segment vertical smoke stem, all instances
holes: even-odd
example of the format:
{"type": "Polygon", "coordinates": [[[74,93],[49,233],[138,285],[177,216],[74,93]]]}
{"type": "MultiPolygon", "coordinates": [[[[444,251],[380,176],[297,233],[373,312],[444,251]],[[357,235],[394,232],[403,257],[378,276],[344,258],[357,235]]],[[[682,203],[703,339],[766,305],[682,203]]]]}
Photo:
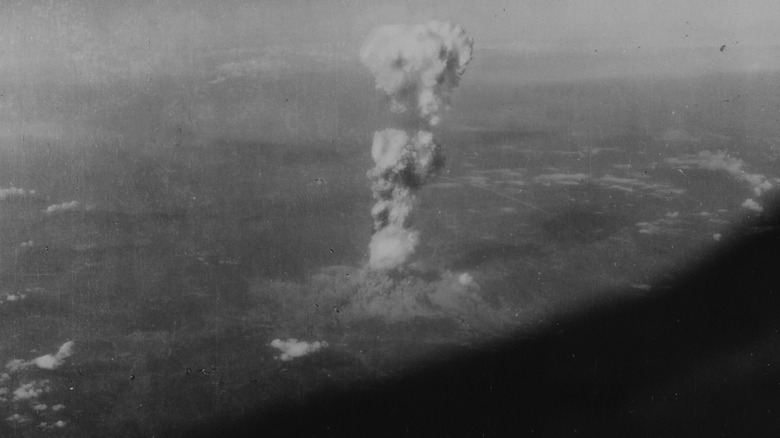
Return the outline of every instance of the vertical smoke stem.
{"type": "MultiPolygon", "coordinates": [[[[426,25],[412,26],[384,26],[373,31],[361,50],[362,63],[375,75],[376,86],[390,97],[392,112],[414,111],[419,125],[437,125],[440,120],[440,112],[449,106],[449,93],[456,87],[472,56],[473,42],[459,26],[454,26],[447,22],[432,22],[426,25]]],[[[442,167],[444,161],[441,148],[434,142],[432,132],[420,130],[413,134],[397,129],[386,129],[375,133],[372,146],[372,157],[376,165],[367,174],[372,183],[373,195],[377,202],[372,209],[375,233],[369,246],[370,251],[369,268],[379,270],[395,269],[403,265],[414,252],[419,240],[419,233],[410,227],[410,214],[414,206],[417,191],[433,173],[442,167]]]]}

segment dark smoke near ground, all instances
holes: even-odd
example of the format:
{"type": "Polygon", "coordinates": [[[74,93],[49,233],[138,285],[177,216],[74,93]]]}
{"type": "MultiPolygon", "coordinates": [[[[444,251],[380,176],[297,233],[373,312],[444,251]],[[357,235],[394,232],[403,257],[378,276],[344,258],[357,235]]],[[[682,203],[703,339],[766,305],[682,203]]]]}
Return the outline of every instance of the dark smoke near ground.
{"type": "Polygon", "coordinates": [[[304,284],[286,281],[258,280],[252,287],[253,295],[266,297],[281,304],[279,311],[283,319],[290,322],[290,326],[311,327],[321,331],[338,324],[349,324],[367,320],[376,320],[389,324],[421,319],[456,322],[464,331],[491,332],[503,329],[510,323],[509,312],[504,306],[491,305],[482,298],[480,286],[468,274],[407,272],[403,274],[382,272],[352,267],[330,267],[323,269],[304,284]]]}

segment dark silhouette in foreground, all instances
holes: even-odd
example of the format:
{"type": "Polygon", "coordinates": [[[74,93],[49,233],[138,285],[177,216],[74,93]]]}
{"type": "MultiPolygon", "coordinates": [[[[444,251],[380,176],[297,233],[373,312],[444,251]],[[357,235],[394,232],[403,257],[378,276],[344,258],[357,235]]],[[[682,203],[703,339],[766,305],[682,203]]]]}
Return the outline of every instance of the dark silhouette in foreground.
{"type": "Polygon", "coordinates": [[[200,425],[184,434],[188,436],[509,436],[540,435],[659,436],[775,436],[780,432],[780,233],[777,214],[765,214],[694,267],[657,286],[646,296],[595,304],[552,325],[514,339],[506,339],[447,358],[393,382],[377,383],[373,388],[352,392],[324,393],[311,397],[302,407],[270,409],[200,425]]]}

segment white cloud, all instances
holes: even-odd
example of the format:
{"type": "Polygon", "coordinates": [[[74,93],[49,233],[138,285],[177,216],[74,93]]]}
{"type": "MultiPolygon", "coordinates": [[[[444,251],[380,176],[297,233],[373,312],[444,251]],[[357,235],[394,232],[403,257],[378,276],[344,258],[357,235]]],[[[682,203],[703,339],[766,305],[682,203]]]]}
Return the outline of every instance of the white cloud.
{"type": "Polygon", "coordinates": [[[6,421],[18,423],[24,423],[28,421],[29,421],[29,419],[17,413],[14,414],[6,418],[6,421]]]}
{"type": "Polygon", "coordinates": [[[80,202],[73,200],[75,201],[71,201],[58,204],[49,205],[44,212],[50,214],[57,212],[66,211],[76,209],[80,207],[80,202]]]}
{"type": "Polygon", "coordinates": [[[61,346],[56,354],[52,355],[43,355],[32,360],[31,363],[43,369],[48,369],[52,370],[58,368],[63,364],[65,359],[72,355],[72,351],[74,343],[73,341],[68,341],[61,346]]]}
{"type": "Polygon", "coordinates": [[[661,228],[656,224],[652,222],[640,222],[635,224],[639,229],[638,233],[642,234],[653,235],[661,233],[661,228]]]}
{"type": "Polygon", "coordinates": [[[299,341],[294,338],[290,338],[286,341],[282,341],[281,339],[276,339],[271,342],[271,346],[281,351],[282,353],[279,357],[280,360],[285,361],[289,361],[295,358],[310,354],[328,346],[327,342],[323,341],[317,341],[310,343],[303,341],[299,341]]]}
{"type": "Polygon", "coordinates": [[[30,191],[15,187],[4,188],[0,187],[0,201],[7,199],[14,198],[18,198],[35,195],[35,191],[30,189],[30,191]]]}
{"type": "Polygon", "coordinates": [[[755,201],[752,199],[747,199],[740,205],[744,208],[754,211],[759,212],[763,212],[763,207],[755,201]]]}
{"type": "MultiPolygon", "coordinates": [[[[532,178],[535,183],[547,186],[555,185],[570,186],[578,185],[586,182],[596,184],[607,189],[623,191],[629,193],[640,191],[645,195],[662,198],[668,198],[673,195],[680,195],[686,190],[677,188],[667,183],[650,181],[648,176],[640,173],[630,171],[630,166],[621,170],[626,170],[629,177],[620,177],[607,174],[597,178],[583,173],[568,173],[562,172],[557,169],[549,169],[555,173],[542,174],[532,178]]],[[[465,180],[466,184],[488,187],[495,185],[501,185],[519,187],[527,184],[522,178],[524,174],[520,169],[501,169],[473,171],[475,175],[459,177],[459,180],[465,180]]]]}
{"type": "Polygon", "coordinates": [[[13,359],[6,363],[6,369],[10,372],[15,372],[18,370],[26,368],[28,366],[28,362],[21,359],[13,359]]]}
{"type": "Polygon", "coordinates": [[[60,347],[57,353],[44,355],[38,357],[30,361],[25,361],[21,359],[13,359],[6,364],[6,369],[11,372],[25,369],[32,366],[36,366],[42,369],[46,369],[53,370],[59,368],[64,362],[64,360],[72,355],[74,342],[69,340],[60,347]]]}
{"type": "Polygon", "coordinates": [[[471,285],[474,281],[473,276],[468,273],[462,273],[458,278],[458,282],[462,285],[466,286],[471,285]]]}
{"type": "Polygon", "coordinates": [[[50,392],[51,390],[48,380],[42,380],[38,381],[31,381],[23,384],[13,392],[13,400],[16,401],[33,399],[38,397],[45,392],[50,392]]]}
{"type": "MultiPolygon", "coordinates": [[[[650,195],[658,197],[667,197],[671,194],[678,195],[684,193],[684,190],[675,188],[669,184],[656,182],[649,182],[639,179],[640,175],[636,177],[626,178],[617,177],[607,174],[593,181],[607,188],[629,192],[633,192],[636,190],[648,191],[650,195]]],[[[640,177],[644,178],[644,174],[640,177]]]]}
{"type": "Polygon", "coordinates": [[[674,167],[682,169],[691,168],[700,168],[715,171],[724,171],[736,179],[748,183],[756,196],[760,196],[763,193],[773,188],[773,184],[762,174],[752,174],[747,172],[744,168],[744,164],[743,160],[732,157],[722,151],[715,153],[708,151],[703,151],[696,155],[686,155],[679,157],[666,158],[666,162],[674,167]]]}
{"type": "Polygon", "coordinates": [[[639,222],[634,225],[639,228],[638,233],[648,235],[671,234],[678,234],[681,230],[677,227],[680,223],[679,212],[667,212],[663,218],[650,222],[639,222]]]}

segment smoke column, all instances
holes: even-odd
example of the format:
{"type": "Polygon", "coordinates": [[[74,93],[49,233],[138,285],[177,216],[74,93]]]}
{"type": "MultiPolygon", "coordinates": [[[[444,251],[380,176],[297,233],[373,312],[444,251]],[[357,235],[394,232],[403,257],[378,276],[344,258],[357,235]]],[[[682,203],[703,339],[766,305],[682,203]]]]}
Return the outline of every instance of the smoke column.
{"type": "Polygon", "coordinates": [[[377,201],[372,210],[375,232],[370,243],[369,268],[376,270],[389,270],[401,267],[414,252],[419,240],[419,232],[410,227],[410,214],[414,206],[417,190],[426,182],[427,178],[443,166],[444,158],[440,148],[433,140],[433,134],[425,129],[440,123],[440,113],[449,106],[449,95],[458,83],[472,57],[473,42],[459,25],[454,26],[448,22],[432,22],[425,25],[410,26],[400,25],[386,26],[375,29],[364,43],[360,53],[362,63],[374,74],[377,88],[389,95],[392,112],[411,112],[416,120],[417,132],[411,132],[395,129],[386,129],[373,134],[372,157],[376,165],[367,174],[372,183],[373,196],[377,201]]]}

